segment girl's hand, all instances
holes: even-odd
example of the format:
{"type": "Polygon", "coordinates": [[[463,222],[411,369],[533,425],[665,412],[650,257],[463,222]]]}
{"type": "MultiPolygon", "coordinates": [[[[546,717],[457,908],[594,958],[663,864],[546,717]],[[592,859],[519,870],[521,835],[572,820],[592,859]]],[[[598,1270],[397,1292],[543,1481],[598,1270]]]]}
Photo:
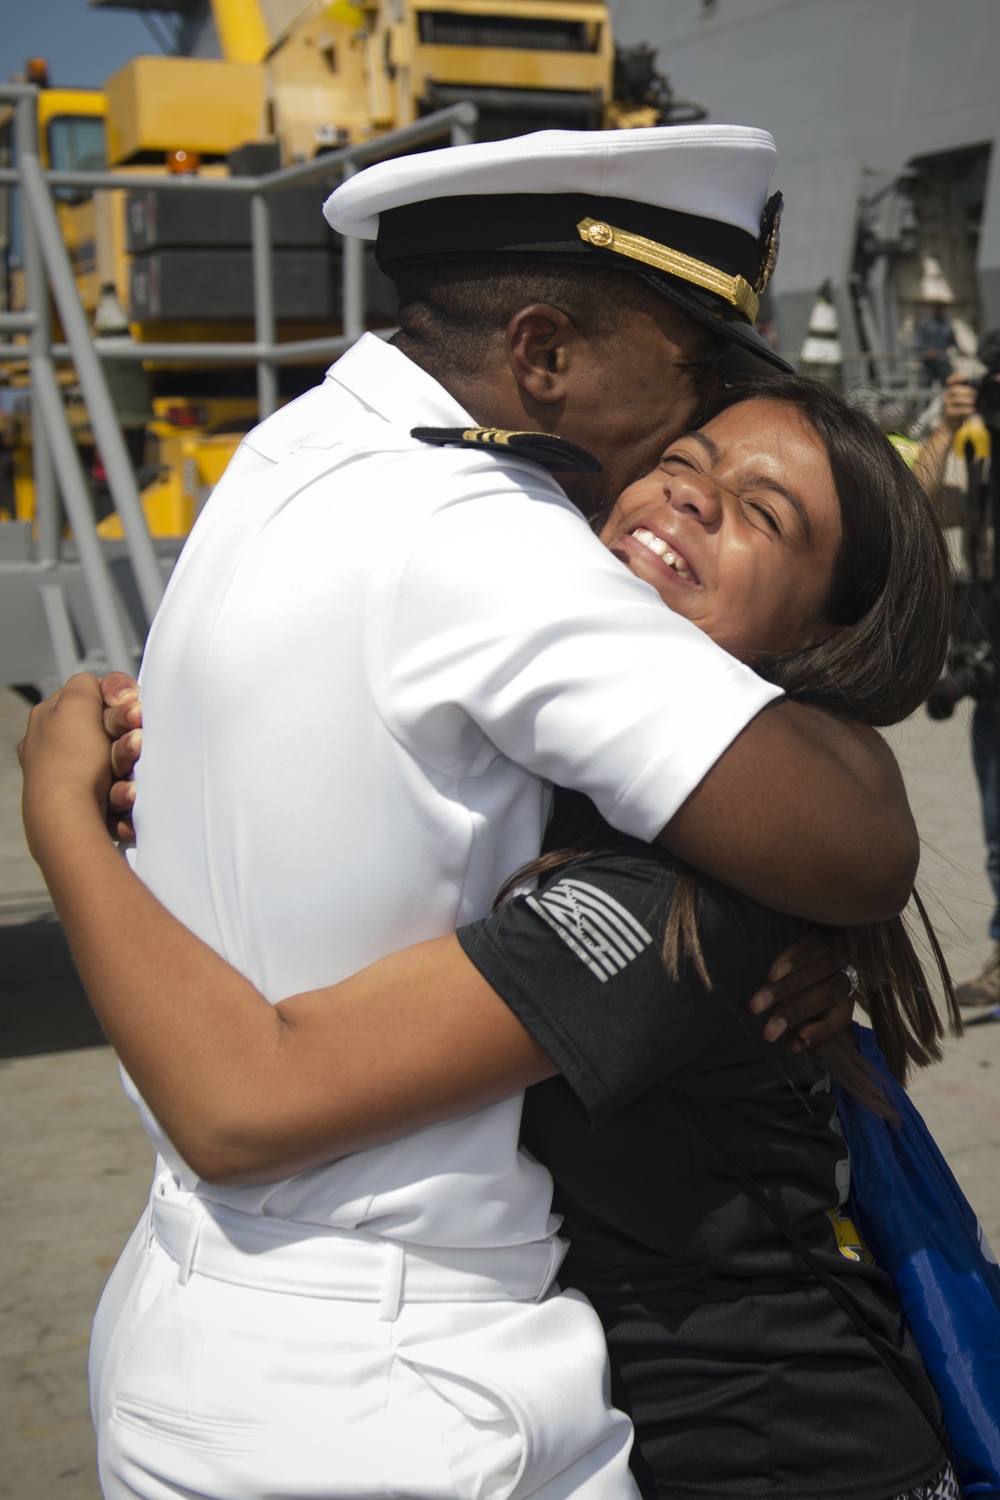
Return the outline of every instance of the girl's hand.
{"type": "Polygon", "coordinates": [[[103,823],[112,776],[111,758],[103,721],[103,704],[99,682],[90,674],[79,674],[70,679],[61,690],[31,711],[25,736],[17,748],[24,778],[22,809],[28,846],[38,863],[43,863],[50,838],[59,839],[69,820],[92,809],[103,823]]]}
{"type": "Polygon", "coordinates": [[[135,786],[132,776],[141,752],[142,736],[142,709],[137,681],[121,671],[103,677],[100,683],[104,704],[104,727],[111,744],[111,763],[113,776],[108,799],[107,822],[112,837],[122,844],[133,842],[135,837],[132,816],[135,799],[135,786]]]}

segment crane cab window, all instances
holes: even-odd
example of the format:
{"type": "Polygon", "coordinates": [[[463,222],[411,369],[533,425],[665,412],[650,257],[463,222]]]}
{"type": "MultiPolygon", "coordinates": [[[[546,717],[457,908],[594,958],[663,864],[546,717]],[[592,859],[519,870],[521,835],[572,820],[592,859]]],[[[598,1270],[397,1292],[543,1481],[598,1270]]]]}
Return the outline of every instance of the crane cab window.
{"type": "MultiPolygon", "coordinates": [[[[47,140],[50,169],[60,171],[104,171],[106,166],[105,123],[101,117],[64,115],[55,117],[48,123],[47,140]]],[[[54,194],[61,202],[82,202],[91,196],[91,190],[66,187],[54,189],[54,194]]]]}

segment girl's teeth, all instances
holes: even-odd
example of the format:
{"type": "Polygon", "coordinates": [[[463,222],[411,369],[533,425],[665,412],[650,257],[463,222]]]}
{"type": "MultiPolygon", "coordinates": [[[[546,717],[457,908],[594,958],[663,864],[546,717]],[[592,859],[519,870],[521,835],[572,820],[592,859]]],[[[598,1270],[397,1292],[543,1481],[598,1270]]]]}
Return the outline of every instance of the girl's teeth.
{"type": "Polygon", "coordinates": [[[632,534],[636,539],[682,576],[688,576],[687,571],[676,555],[669,550],[666,543],[654,533],[644,528],[638,528],[632,534]]]}
{"type": "Polygon", "coordinates": [[[668,553],[667,544],[654,533],[646,529],[642,528],[636,530],[633,534],[637,540],[657,555],[663,558],[669,557],[673,560],[673,555],[668,553]]]}

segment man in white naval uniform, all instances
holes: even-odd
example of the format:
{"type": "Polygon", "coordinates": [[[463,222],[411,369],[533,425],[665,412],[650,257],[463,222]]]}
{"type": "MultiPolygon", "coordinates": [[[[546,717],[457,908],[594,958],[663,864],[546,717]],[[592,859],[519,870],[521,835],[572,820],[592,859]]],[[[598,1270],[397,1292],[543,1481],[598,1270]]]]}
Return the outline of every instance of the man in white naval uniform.
{"type": "MultiPolygon", "coordinates": [[[[606,498],[646,468],[695,407],[699,371],[725,340],[752,347],[753,288],[771,245],[758,234],[774,152],[769,136],[727,126],[603,135],[552,135],[433,153],[371,169],[335,193],[327,212],[336,228],[378,227],[381,258],[392,274],[423,259],[493,260],[634,276],[639,290],[604,309],[615,335],[580,334],[587,313],[532,296],[488,340],[489,360],[451,376],[419,309],[395,349],[368,335],[310,392],[251,432],[198,522],[150,635],[143,675],[145,737],[138,802],[136,870],[167,907],[273,999],[341,978],[387,952],[483,915],[504,876],[539,850],[552,781],[585,790],[617,828],[652,839],[670,822],[678,848],[703,850],[705,867],[807,916],[850,921],[901,904],[913,869],[905,807],[880,750],[829,725],[827,749],[814,721],[782,704],[757,719],[776,692],[675,615],[601,547],[561,485],[511,448],[429,446],[412,429],[467,433],[484,423],[558,434],[592,448],[604,464],[606,498]],[[847,825],[865,817],[887,851],[860,873],[847,825]],[[754,742],[781,781],[792,758],[808,765],[780,794],[751,765],[754,742]],[[817,831],[821,787],[832,812],[817,831]],[[829,838],[830,871],[813,874],[829,838]]],[[[461,1496],[465,1500],[630,1500],[627,1420],[608,1408],[601,1327],[581,1300],[552,1290],[561,1253],[545,1172],[517,1150],[519,1098],[277,1183],[216,1185],[197,1179],[138,1100],[160,1158],[151,1204],[101,1301],[92,1348],[92,1393],[106,1496],[461,1496]]]]}

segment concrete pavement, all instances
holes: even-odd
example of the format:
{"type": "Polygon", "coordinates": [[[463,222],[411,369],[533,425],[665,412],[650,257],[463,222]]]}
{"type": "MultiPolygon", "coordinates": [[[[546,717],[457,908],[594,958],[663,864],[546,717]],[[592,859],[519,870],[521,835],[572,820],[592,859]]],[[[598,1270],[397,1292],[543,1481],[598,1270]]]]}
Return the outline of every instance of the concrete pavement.
{"type": "Polygon", "coordinates": [[[90,1322],[103,1285],[147,1197],[153,1153],[120,1089],[115,1062],[87,1005],[38,871],[22,842],[16,747],[29,706],[11,692],[0,688],[0,1133],[4,1142],[0,1232],[0,1453],[0,1497],[11,1500],[99,1500],[86,1391],[86,1364],[90,1322]]]}
{"type": "MultiPolygon", "coordinates": [[[[150,1148],[120,1090],[114,1060],[89,1013],[35,867],[22,843],[18,810],[19,782],[15,749],[28,708],[15,694],[0,688],[0,1126],[6,1148],[2,1166],[2,1289],[0,1299],[0,1498],[12,1500],[99,1500],[86,1398],[86,1348],[91,1317],[105,1280],[145,1201],[151,1168],[150,1148]]],[[[990,908],[968,745],[968,705],[962,705],[952,722],[933,726],[921,713],[892,734],[925,843],[921,882],[957,980],[978,973],[991,948],[984,936],[990,908]]],[[[1000,1025],[987,1023],[949,1047],[947,1061],[918,1080],[912,1092],[996,1247],[1000,1249],[1000,1025]]]]}
{"type": "MultiPolygon", "coordinates": [[[[978,789],[972,770],[969,740],[970,703],[965,700],[951,720],[934,724],[922,711],[887,735],[901,764],[921,836],[922,854],[918,886],[939,936],[953,977],[959,982],[976,976],[994,951],[986,935],[993,908],[992,892],[985,874],[978,789]]],[[[968,1027],[965,1036],[949,1045],[945,1062],[919,1075],[909,1090],[977,1213],[993,1249],[1000,1250],[1000,1022],[968,1027]]]]}

